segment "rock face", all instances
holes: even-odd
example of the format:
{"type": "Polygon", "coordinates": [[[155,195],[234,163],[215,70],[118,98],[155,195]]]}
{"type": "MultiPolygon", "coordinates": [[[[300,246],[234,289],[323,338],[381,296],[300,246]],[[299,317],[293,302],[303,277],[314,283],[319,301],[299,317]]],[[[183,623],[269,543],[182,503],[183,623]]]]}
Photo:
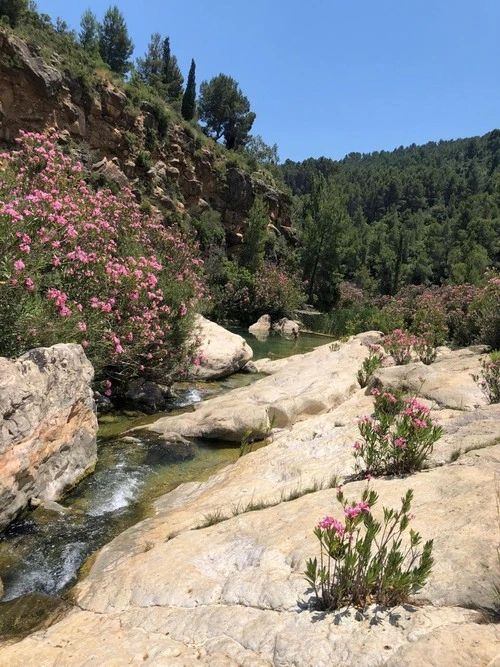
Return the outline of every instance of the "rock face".
{"type": "Polygon", "coordinates": [[[280,192],[255,175],[250,175],[227,160],[222,162],[210,145],[203,145],[179,124],[169,123],[166,140],[153,148],[145,142],[149,132],[158,132],[158,120],[148,107],[131,110],[126,95],[106,81],[98,81],[92,91],[42,59],[40,50],[25,43],[20,39],[0,29],[0,144],[11,147],[20,130],[40,132],[53,127],[76,142],[86,142],[83,151],[88,159],[89,147],[98,158],[93,167],[94,172],[122,186],[133,187],[137,179],[148,179],[151,186],[150,199],[172,212],[194,215],[209,207],[220,213],[229,250],[241,243],[246,229],[248,215],[256,196],[262,197],[269,212],[270,229],[278,236],[283,236],[289,244],[296,245],[296,232],[291,223],[292,202],[290,197],[280,192]],[[147,149],[152,167],[145,174],[137,159],[147,149]]]}
{"type": "MultiPolygon", "coordinates": [[[[435,402],[434,391],[429,385],[426,400],[443,427],[445,436],[436,443],[429,469],[405,478],[377,479],[370,482],[381,498],[375,509],[381,516],[383,507],[398,507],[407,488],[414,489],[413,526],[425,540],[434,539],[434,568],[426,585],[409,604],[388,610],[369,606],[360,621],[352,611],[328,615],[311,609],[312,594],[303,577],[306,559],[318,555],[318,543],[312,532],[318,520],[327,514],[343,515],[333,487],[340,482],[348,499],[358,500],[366,481],[348,481],[353,471],[352,443],[359,436],[358,418],[373,411],[372,395],[350,384],[346,358],[351,357],[350,375],[352,383],[362,355],[359,337],[328,351],[333,361],[327,365],[322,348],[304,356],[302,370],[311,365],[319,383],[323,372],[339,392],[331,404],[276,433],[270,445],[247,455],[204,482],[184,484],[156,502],[156,515],[124,532],[99,552],[89,574],[73,591],[77,606],[62,621],[11,646],[0,646],[0,663],[10,667],[108,665],[259,667],[377,667],[498,665],[500,626],[483,624],[480,609],[491,609],[494,604],[493,584],[498,575],[495,476],[500,473],[500,405],[482,405],[466,411],[435,402]],[[342,370],[334,375],[335,359],[342,370]]],[[[459,395],[468,403],[475,388],[461,385],[461,372],[469,363],[451,355],[433,370],[451,385],[456,380],[454,403],[459,395]]],[[[285,393],[284,371],[296,368],[296,359],[272,368],[274,374],[254,386],[274,380],[285,393]]],[[[240,402],[239,411],[253,412],[256,404],[240,402]]]]}
{"type": "Polygon", "coordinates": [[[93,369],[80,346],[60,344],[52,347],[35,349],[16,360],[0,358],[0,415],[2,419],[0,434],[0,528],[4,528],[33,497],[48,501],[54,500],[95,466],[97,422],[90,383],[93,377],[93,369]]]}
{"type": "Polygon", "coordinates": [[[241,369],[253,357],[253,351],[242,337],[229,331],[197,314],[194,327],[197,337],[201,339],[200,350],[202,357],[202,362],[198,366],[193,365],[189,370],[188,374],[190,378],[200,380],[211,380],[225,377],[241,369]]]}

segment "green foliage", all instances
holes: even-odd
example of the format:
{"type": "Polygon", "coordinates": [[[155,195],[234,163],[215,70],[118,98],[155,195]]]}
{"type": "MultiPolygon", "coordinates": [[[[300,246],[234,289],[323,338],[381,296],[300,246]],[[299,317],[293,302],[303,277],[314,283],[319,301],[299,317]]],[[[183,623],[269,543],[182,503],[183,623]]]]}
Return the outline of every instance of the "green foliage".
{"type": "Polygon", "coordinates": [[[162,39],[160,33],[155,32],[151,36],[147,51],[143,58],[136,59],[136,71],[141,81],[154,87],[162,83],[162,67],[163,63],[162,52],[162,39]]]}
{"type": "Polygon", "coordinates": [[[247,225],[247,230],[244,236],[244,244],[240,256],[240,264],[254,273],[262,267],[265,257],[265,247],[268,236],[269,213],[267,207],[262,198],[256,196],[254,202],[249,214],[247,225]]]}
{"type": "Polygon", "coordinates": [[[220,214],[212,209],[208,209],[202,212],[195,212],[192,216],[191,223],[196,231],[196,237],[202,252],[206,252],[215,246],[223,246],[225,237],[225,231],[222,223],[220,214]]]}
{"type": "Polygon", "coordinates": [[[249,324],[262,315],[268,313],[274,320],[287,316],[291,316],[296,308],[303,303],[304,296],[300,285],[295,278],[281,268],[269,263],[264,263],[257,273],[253,274],[246,268],[216,254],[207,259],[205,266],[210,284],[209,289],[211,296],[210,313],[213,318],[219,321],[226,319],[237,320],[242,323],[249,324]]]}
{"type": "Polygon", "coordinates": [[[307,561],[304,575],[314,592],[318,609],[332,611],[351,606],[360,609],[374,603],[389,607],[401,604],[424,585],[431,571],[433,563],[432,552],[433,540],[426,542],[420,552],[421,536],[416,532],[409,529],[409,544],[403,547],[402,535],[407,529],[412,518],[410,511],[414,493],[410,489],[401,500],[401,510],[383,508],[383,521],[377,521],[371,512],[378,500],[378,494],[367,487],[364,491],[360,503],[349,503],[340,489],[337,494],[337,500],[343,507],[344,523],[330,516],[324,517],[313,531],[320,543],[320,559],[314,558],[307,561]]]}
{"type": "Polygon", "coordinates": [[[369,344],[368,346],[369,354],[363,361],[357,373],[357,378],[358,382],[362,388],[367,386],[375,370],[377,370],[382,365],[383,353],[379,345],[369,344]]]}
{"type": "Polygon", "coordinates": [[[495,350],[500,349],[500,274],[496,273],[490,273],[488,281],[483,289],[477,293],[477,297],[470,305],[471,316],[479,331],[478,338],[483,342],[495,350]]]}
{"type": "Polygon", "coordinates": [[[94,13],[89,8],[81,15],[80,25],[79,42],[83,49],[89,53],[96,54],[99,49],[99,39],[100,25],[94,13]]]}
{"type": "Polygon", "coordinates": [[[193,120],[196,113],[196,82],[195,77],[196,67],[194,59],[192,59],[185,91],[182,100],[181,112],[182,116],[185,120],[193,120]]]}
{"type": "Polygon", "coordinates": [[[8,20],[11,27],[15,27],[21,20],[28,9],[28,0],[0,0],[0,17],[7,17],[8,20]]]}
{"type": "Polygon", "coordinates": [[[184,80],[179,68],[176,57],[171,54],[169,37],[167,37],[163,40],[162,49],[162,82],[166,90],[166,99],[170,101],[178,100],[182,97],[183,91],[183,84],[184,80]]]}
{"type": "Polygon", "coordinates": [[[243,94],[237,82],[232,78],[222,73],[208,81],[204,81],[201,85],[198,106],[200,120],[205,124],[207,134],[217,141],[223,137],[227,148],[233,149],[246,145],[250,131],[256,115],[250,111],[250,104],[248,100],[243,94]]]}
{"type": "Polygon", "coordinates": [[[372,395],[382,398],[375,404],[375,417],[364,417],[359,420],[359,428],[362,440],[354,443],[354,455],[356,459],[356,468],[360,476],[371,475],[404,475],[421,469],[432,450],[434,443],[442,436],[442,428],[433,424],[428,408],[413,398],[406,399],[403,407],[399,396],[391,392],[382,392],[377,388],[373,388],[372,395]]]}
{"type": "Polygon", "coordinates": [[[284,317],[291,317],[297,308],[304,303],[304,295],[301,284],[296,277],[281,267],[267,262],[255,273],[253,295],[250,304],[251,319],[256,319],[264,314],[269,314],[272,320],[276,321],[284,317]]]}
{"type": "MultiPolygon", "coordinates": [[[[338,162],[326,158],[310,159],[297,163],[287,160],[280,168],[286,183],[305,206],[308,197],[314,195],[315,183],[319,176],[328,181],[333,178],[334,187],[341,193],[345,218],[345,232],[351,243],[342,242],[340,247],[352,249],[341,265],[342,278],[385,294],[395,295],[405,285],[454,284],[469,283],[481,286],[486,268],[500,269],[500,130],[495,130],[483,137],[435,143],[364,155],[352,154],[338,162]]],[[[298,223],[305,219],[306,212],[300,214],[298,223]]]]}
{"type": "Polygon", "coordinates": [[[315,180],[311,193],[304,203],[303,214],[302,241],[302,255],[303,277],[307,282],[308,294],[308,301],[326,310],[339,300],[338,284],[342,276],[342,267],[344,259],[343,252],[345,241],[346,213],[340,192],[332,182],[328,183],[320,176],[315,180]]]}
{"type": "Polygon", "coordinates": [[[493,353],[487,358],[481,359],[481,375],[474,374],[472,377],[484,394],[490,404],[500,403],[500,353],[493,353]]]}
{"type": "Polygon", "coordinates": [[[99,35],[99,52],[102,59],[110,68],[114,72],[123,75],[130,69],[131,64],[128,60],[132,53],[134,46],[132,41],[129,36],[124,17],[116,5],[108,8],[104,16],[99,35]]]}
{"type": "Polygon", "coordinates": [[[259,135],[255,135],[250,137],[243,149],[246,156],[250,159],[255,161],[256,163],[264,165],[278,165],[280,161],[278,153],[278,147],[276,143],[271,146],[264,142],[263,138],[259,135]]]}

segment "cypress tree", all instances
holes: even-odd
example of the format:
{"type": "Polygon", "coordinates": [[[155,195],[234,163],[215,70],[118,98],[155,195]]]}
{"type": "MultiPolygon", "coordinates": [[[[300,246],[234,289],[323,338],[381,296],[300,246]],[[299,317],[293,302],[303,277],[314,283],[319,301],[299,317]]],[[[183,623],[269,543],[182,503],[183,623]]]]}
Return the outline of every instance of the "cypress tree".
{"type": "Polygon", "coordinates": [[[179,100],[182,96],[183,92],[183,88],[182,88],[184,80],[179,68],[176,57],[171,54],[169,37],[166,37],[163,42],[162,57],[163,62],[162,69],[162,75],[163,83],[166,88],[166,97],[168,101],[172,101],[179,100]]]}
{"type": "Polygon", "coordinates": [[[196,92],[195,71],[196,67],[194,59],[192,59],[187,82],[186,89],[183,96],[181,111],[182,115],[185,120],[191,120],[195,117],[196,103],[196,92]]]}

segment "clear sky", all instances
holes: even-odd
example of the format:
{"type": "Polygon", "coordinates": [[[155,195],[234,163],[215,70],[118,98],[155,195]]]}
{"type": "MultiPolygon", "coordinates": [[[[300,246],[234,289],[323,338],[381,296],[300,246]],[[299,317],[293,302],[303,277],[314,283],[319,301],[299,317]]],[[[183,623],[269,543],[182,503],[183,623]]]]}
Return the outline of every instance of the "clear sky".
{"type": "MultiPolygon", "coordinates": [[[[236,79],[258,117],[251,133],[260,134],[268,144],[278,143],[281,160],[323,156],[339,158],[352,151],[391,150],[399,146],[482,134],[500,126],[500,0],[269,0],[117,0],[136,48],[134,56],[144,55],[152,31],[170,36],[171,47],[186,78],[192,56],[197,64],[197,84],[222,72],[236,79]]],[[[82,12],[89,7],[100,20],[112,0],[37,0],[39,11],[64,20],[77,30],[82,12]]]]}

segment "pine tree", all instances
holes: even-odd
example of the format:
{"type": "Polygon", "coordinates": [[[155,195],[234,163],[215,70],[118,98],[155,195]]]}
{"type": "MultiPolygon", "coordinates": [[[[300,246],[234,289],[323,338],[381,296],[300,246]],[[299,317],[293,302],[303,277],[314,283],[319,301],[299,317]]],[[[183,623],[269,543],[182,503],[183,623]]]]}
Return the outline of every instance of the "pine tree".
{"type": "Polygon", "coordinates": [[[163,62],[162,39],[160,33],[152,33],[147,51],[143,58],[138,58],[136,62],[136,69],[141,81],[154,87],[162,94],[163,78],[163,62]]]}
{"type": "Polygon", "coordinates": [[[256,197],[249,214],[247,230],[245,234],[243,248],[240,257],[240,264],[254,273],[258,271],[263,265],[265,257],[265,246],[268,235],[267,229],[269,221],[269,213],[266,205],[261,197],[256,197]]]}
{"type": "Polygon", "coordinates": [[[105,13],[99,36],[99,52],[104,62],[108,64],[111,70],[120,74],[125,74],[130,68],[130,63],[128,60],[133,51],[134,45],[128,34],[124,17],[116,5],[109,8],[105,13]]]}
{"type": "Polygon", "coordinates": [[[232,78],[224,74],[220,74],[209,81],[205,81],[201,83],[198,107],[201,121],[205,123],[204,131],[217,141],[223,136],[227,148],[234,149],[244,146],[250,138],[249,133],[255,119],[255,114],[250,111],[250,104],[248,100],[243,94],[237,82],[232,78]]]}
{"type": "Polygon", "coordinates": [[[80,21],[79,43],[85,50],[91,53],[97,53],[99,46],[99,36],[100,26],[96,16],[89,8],[82,15],[80,21]]]}
{"type": "Polygon", "coordinates": [[[194,118],[196,109],[196,92],[195,71],[196,67],[194,59],[192,59],[187,82],[186,89],[183,96],[181,111],[182,115],[185,120],[191,120],[194,118]]]}

